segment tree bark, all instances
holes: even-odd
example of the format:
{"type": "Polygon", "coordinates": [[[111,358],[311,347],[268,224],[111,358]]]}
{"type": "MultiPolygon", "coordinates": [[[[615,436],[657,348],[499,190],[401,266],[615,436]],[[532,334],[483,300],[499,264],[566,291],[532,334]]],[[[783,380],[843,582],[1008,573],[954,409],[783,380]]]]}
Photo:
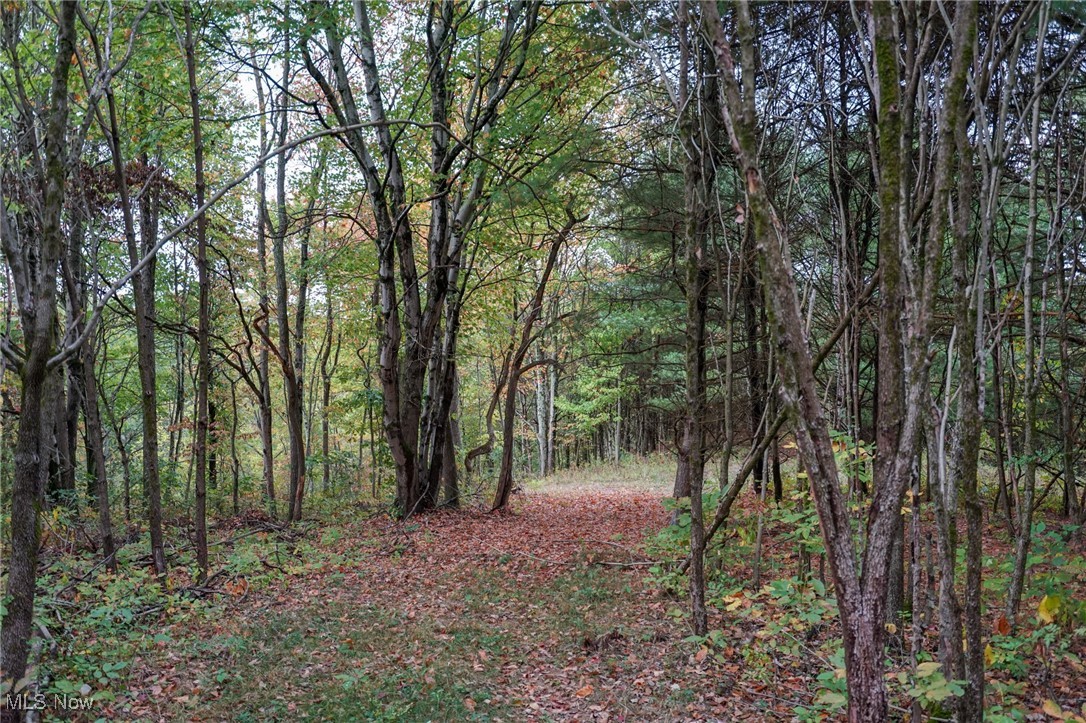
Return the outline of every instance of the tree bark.
{"type": "Polygon", "coordinates": [[[459,421],[459,385],[458,377],[454,384],[452,405],[449,415],[449,432],[445,438],[445,453],[443,459],[442,484],[444,492],[442,504],[447,507],[456,508],[460,506],[460,498],[459,481],[456,454],[462,443],[459,421]]]}
{"type": "MultiPolygon", "coordinates": [[[[276,312],[278,332],[278,346],[275,351],[284,377],[285,405],[289,450],[289,483],[288,520],[293,522],[301,519],[305,482],[305,456],[303,414],[304,402],[301,377],[298,376],[294,358],[289,310],[289,299],[284,247],[288,230],[286,196],[287,152],[277,154],[276,175],[276,221],[272,229],[272,246],[276,292],[276,312]]],[[[290,44],[289,34],[284,33],[284,56],[280,98],[275,109],[278,117],[277,139],[280,144],[285,144],[288,137],[288,88],[291,75],[290,65],[286,55],[290,44]]]]}
{"type": "MultiPolygon", "coordinates": [[[[112,529],[107,472],[104,451],[104,434],[100,411],[97,378],[95,371],[96,354],[93,336],[89,336],[78,353],[68,363],[69,374],[78,374],[79,378],[70,380],[69,390],[77,406],[74,413],[69,412],[69,421],[78,419],[78,405],[83,407],[85,423],[84,435],[88,470],[88,496],[96,502],[103,561],[108,570],[116,572],[117,566],[115,556],[116,548],[112,529]]],[[[87,266],[83,258],[85,197],[81,197],[80,207],[71,225],[67,262],[61,265],[69,303],[70,319],[81,332],[88,292],[87,266]]],[[[92,268],[97,268],[97,247],[92,252],[92,268]]],[[[73,434],[77,424],[72,423],[73,434]]]]}
{"type": "Polygon", "coordinates": [[[1037,470],[1036,444],[1038,375],[1039,360],[1034,328],[1034,279],[1035,245],[1038,223],[1038,197],[1040,146],[1042,67],[1048,20],[1048,5],[1043,5],[1038,14],[1038,34],[1033,88],[1035,96],[1033,101],[1030,134],[1030,162],[1029,169],[1028,226],[1026,233],[1022,274],[1024,354],[1023,427],[1021,456],[1024,460],[1024,476],[1018,508],[1018,526],[1015,539],[1015,556],[1005,609],[1007,619],[1014,627],[1025,583],[1032,530],[1037,470]]]}
{"type": "MultiPolygon", "coordinates": [[[[267,203],[267,184],[265,167],[262,163],[257,171],[256,182],[258,197],[256,223],[257,254],[259,258],[258,273],[259,314],[256,322],[258,336],[262,339],[256,369],[259,392],[257,396],[258,410],[258,425],[261,441],[264,487],[269,513],[273,519],[277,517],[276,492],[275,488],[271,398],[269,370],[269,352],[266,340],[269,336],[268,323],[270,316],[270,304],[268,288],[267,245],[268,208],[267,203]]],[[[259,72],[254,72],[254,82],[259,113],[259,144],[262,151],[267,148],[267,104],[263,81],[259,72]]],[[[256,68],[256,49],[250,46],[250,62],[256,68]]]]}
{"type": "MultiPolygon", "coordinates": [[[[207,255],[207,214],[201,214],[196,221],[196,258],[199,292],[197,338],[196,418],[194,444],[195,466],[195,539],[198,570],[196,580],[198,585],[207,579],[209,566],[206,518],[206,504],[208,461],[209,395],[210,361],[209,339],[210,323],[210,284],[207,255]]],[[[205,203],[206,185],[204,170],[204,147],[202,134],[200,101],[196,73],[196,36],[194,32],[191,2],[184,2],[185,45],[184,49],[188,80],[194,152],[196,207],[201,208],[205,203]]]]}
{"type": "Polygon", "coordinates": [[[83,390],[84,388],[83,402],[86,425],[87,450],[93,472],[93,481],[97,506],[99,533],[101,540],[103,561],[108,569],[113,572],[117,570],[115,541],[113,536],[109,498],[109,489],[104,448],[104,437],[98,400],[97,379],[94,368],[95,355],[93,345],[89,342],[84,345],[82,354],[83,390]]]}
{"type": "Polygon", "coordinates": [[[333,307],[330,288],[326,288],[327,299],[326,304],[325,334],[326,342],[324,353],[321,358],[322,398],[321,429],[322,469],[322,490],[327,493],[330,489],[330,411],[332,376],[338,363],[341,340],[341,336],[336,335],[334,360],[330,366],[333,329],[333,307]]]}
{"type": "MultiPolygon", "coordinates": [[[[58,382],[56,370],[48,368],[55,344],[57,266],[65,247],[62,223],[66,181],[69,169],[66,165],[70,60],[76,48],[76,2],[63,2],[57,9],[58,35],[47,106],[44,110],[44,175],[35,179],[42,195],[41,229],[21,228],[16,238],[15,227],[21,220],[8,221],[11,210],[6,193],[0,211],[0,238],[16,289],[24,340],[25,356],[20,374],[22,384],[20,413],[14,455],[14,475],[11,491],[11,545],[8,566],[7,594],[10,598],[0,633],[0,662],[5,680],[19,681],[26,673],[34,605],[39,537],[39,515],[48,473],[49,444],[53,420],[53,391],[58,382]]],[[[1,714],[5,720],[16,718],[13,710],[6,707],[1,714]]]]}

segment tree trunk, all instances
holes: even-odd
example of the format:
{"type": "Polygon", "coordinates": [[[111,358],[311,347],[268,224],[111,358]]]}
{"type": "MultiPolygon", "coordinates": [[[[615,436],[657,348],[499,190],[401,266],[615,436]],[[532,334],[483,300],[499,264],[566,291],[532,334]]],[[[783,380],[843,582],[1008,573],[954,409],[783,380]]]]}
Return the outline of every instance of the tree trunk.
{"type": "MultiPolygon", "coordinates": [[[[66,166],[69,74],[76,45],[76,3],[66,2],[57,7],[58,36],[48,104],[44,111],[44,175],[37,180],[43,192],[41,226],[15,240],[8,227],[8,208],[0,211],[3,251],[10,267],[21,271],[13,275],[17,288],[25,354],[21,376],[22,388],[11,492],[11,544],[8,564],[7,605],[0,632],[0,662],[5,680],[19,681],[26,673],[33,616],[39,540],[39,515],[48,473],[48,449],[53,420],[52,410],[54,388],[59,382],[56,370],[48,367],[55,344],[57,266],[64,249],[62,218],[68,170],[66,166]],[[36,255],[37,267],[28,269],[28,256],[36,255]]],[[[15,720],[14,710],[5,707],[2,714],[5,720],[15,720]]]]}
{"type": "Polygon", "coordinates": [[[460,496],[456,452],[462,443],[459,421],[459,385],[458,381],[454,383],[453,402],[449,416],[449,431],[445,438],[445,452],[443,458],[442,484],[444,491],[442,504],[448,507],[455,508],[460,506],[460,496]]]}
{"type": "Polygon", "coordinates": [[[94,368],[95,356],[93,346],[89,341],[84,344],[82,355],[83,386],[84,390],[83,402],[86,425],[85,429],[88,455],[93,474],[103,559],[107,568],[114,573],[117,569],[115,555],[116,549],[112,529],[109,499],[109,489],[104,448],[104,437],[98,401],[97,379],[94,368]]]}
{"type": "MultiPolygon", "coordinates": [[[[996,329],[992,346],[993,379],[992,388],[994,411],[994,431],[993,436],[996,454],[996,465],[998,481],[998,490],[993,511],[1001,505],[1007,530],[1013,535],[1015,528],[1013,508],[1015,502],[1008,479],[1006,459],[1009,454],[1005,446],[1005,440],[1010,440],[1010,431],[1003,391],[1004,372],[1001,349],[1003,342],[1001,329],[996,329]]],[[[993,293],[989,298],[989,312],[994,316],[996,312],[996,301],[997,293],[993,293]]],[[[995,277],[995,264],[991,265],[992,289],[999,289],[995,277]]]]}
{"type": "MultiPolygon", "coordinates": [[[[49,490],[51,495],[65,504],[72,506],[75,502],[75,465],[73,443],[75,439],[74,435],[69,436],[70,430],[68,411],[69,406],[65,388],[66,375],[62,369],[58,373],[60,382],[56,391],[53,410],[54,426],[51,436],[51,456],[55,461],[55,472],[50,477],[49,490]]],[[[78,394],[74,395],[78,403],[78,394]]]]}
{"type": "MultiPolygon", "coordinates": [[[[920,424],[922,394],[927,388],[927,354],[946,216],[945,195],[949,192],[953,129],[961,119],[961,100],[948,103],[940,117],[931,223],[923,250],[924,273],[912,304],[905,308],[910,366],[896,448],[879,450],[894,462],[876,482],[867,524],[867,544],[858,573],[846,502],[841,491],[833,449],[818,391],[790,259],[788,237],[762,179],[758,154],[759,136],[755,95],[755,38],[749,3],[739,2],[736,13],[742,73],[740,86],[729,40],[714,3],[702,8],[719,67],[723,115],[746,188],[747,203],[761,255],[763,284],[780,367],[782,402],[796,421],[797,442],[821,524],[842,621],[850,721],[881,721],[887,719],[887,698],[882,668],[888,566],[894,534],[900,525],[900,505],[911,476],[920,424]]],[[[874,2],[872,30],[877,82],[880,165],[879,171],[881,284],[893,296],[903,270],[893,264],[902,247],[897,244],[913,237],[903,229],[903,152],[900,117],[902,113],[897,50],[901,42],[890,5],[874,2]]],[[[975,25],[969,11],[959,11],[953,27],[953,60],[946,90],[947,98],[963,99],[973,46],[964,40],[975,25]]],[[[893,335],[901,334],[896,325],[885,325],[893,335]]],[[[895,345],[880,334],[880,343],[895,345]]],[[[899,369],[902,362],[895,358],[892,364],[899,369]]]]}
{"type": "Polygon", "coordinates": [[[427,244],[428,273],[420,278],[416,263],[415,238],[409,215],[408,187],[397,144],[399,136],[388,122],[367,2],[353,2],[353,44],[362,73],[369,124],[363,124],[342,49],[343,39],[331,13],[320,12],[320,4],[311,5],[313,27],[324,29],[324,48],[332,80],[311,55],[310,37],[303,37],[301,50],[307,69],[328,101],[338,124],[352,128],[339,137],[355,158],[364,178],[376,229],[379,322],[378,363],[384,403],[383,426],[396,471],[396,507],[403,518],[436,504],[448,423],[448,380],[460,322],[450,323],[459,314],[456,282],[464,233],[472,226],[482,194],[486,164],[477,163],[470,148],[489,133],[502,103],[525,67],[529,42],[536,29],[541,2],[515,4],[506,15],[494,68],[476,68],[476,83],[461,139],[449,133],[449,108],[455,106],[447,82],[453,62],[460,12],[450,0],[431,4],[426,19],[426,53],[431,110],[430,209],[431,220],[427,244]],[[441,344],[434,343],[443,319],[447,331],[441,344]],[[438,395],[425,395],[428,379],[438,395]],[[421,292],[421,283],[426,283],[425,307],[421,292]],[[370,151],[373,140],[379,155],[370,151]]]}
{"type": "Polygon", "coordinates": [[[1070,376],[1072,371],[1072,364],[1069,352],[1069,308],[1072,298],[1072,286],[1075,279],[1075,274],[1068,281],[1066,271],[1069,264],[1074,263],[1067,247],[1066,239],[1060,234],[1059,270],[1057,276],[1061,301],[1059,355],[1059,385],[1060,427],[1062,440],[1063,514],[1071,520],[1076,521],[1080,515],[1076,473],[1077,427],[1074,423],[1074,401],[1072,397],[1070,376]]]}
{"type": "Polygon", "coordinates": [[[1021,455],[1024,460],[1024,479],[1018,507],[1018,527],[1016,531],[1014,564],[1006,601],[1006,617],[1014,627],[1025,583],[1032,532],[1037,465],[1036,446],[1038,371],[1040,364],[1034,329],[1034,281],[1035,243],[1038,225],[1038,198],[1040,147],[1042,67],[1048,20],[1048,5],[1043,5],[1038,14],[1038,35],[1034,76],[1030,145],[1028,217],[1022,273],[1023,301],[1024,352],[1023,429],[1021,455]]]}
{"type": "Polygon", "coordinates": [[[545,368],[539,370],[534,376],[536,431],[536,439],[538,455],[538,473],[541,478],[546,475],[547,463],[547,441],[548,435],[545,384],[545,368]]]}
{"type": "Polygon", "coordinates": [[[521,375],[519,367],[514,358],[505,395],[502,425],[502,450],[500,467],[496,490],[492,505],[492,511],[505,510],[514,486],[513,479],[513,452],[515,437],[515,426],[517,389],[521,375]]]}
{"type": "Polygon", "coordinates": [[[547,436],[545,441],[546,461],[544,475],[550,475],[555,472],[555,430],[556,408],[555,402],[557,389],[558,369],[552,365],[547,365],[545,369],[547,384],[546,398],[547,402],[546,424],[547,430],[547,436]]]}
{"type": "MultiPolygon", "coordinates": [[[[267,341],[269,334],[268,324],[271,312],[268,288],[267,249],[267,235],[268,219],[266,190],[267,186],[265,165],[261,164],[257,171],[256,182],[258,197],[256,223],[257,254],[259,258],[258,273],[259,314],[256,321],[257,332],[262,341],[256,367],[259,391],[258,398],[258,425],[261,441],[264,487],[269,513],[273,519],[277,517],[277,510],[274,471],[274,457],[272,427],[272,406],[269,371],[269,353],[267,341]]],[[[259,145],[262,150],[267,147],[267,101],[265,96],[263,79],[258,71],[253,73],[259,113],[259,145]]],[[[255,47],[250,46],[250,63],[257,68],[255,47]]]]}
{"type": "Polygon", "coordinates": [[[678,6],[680,62],[679,103],[681,141],[684,153],[685,273],[686,316],[685,383],[685,412],[679,453],[690,501],[690,565],[688,570],[693,633],[698,636],[707,634],[704,563],[705,538],[703,492],[705,458],[704,423],[706,400],[706,322],[709,284],[708,255],[714,217],[713,208],[716,179],[715,147],[718,140],[718,95],[713,55],[701,40],[697,18],[691,18],[687,2],[681,0],[678,6]],[[696,71],[693,83],[689,80],[689,67],[696,71]]]}
{"type": "MultiPolygon", "coordinates": [[[[3,666],[5,679],[20,680],[26,672],[32,626],[39,540],[38,519],[48,478],[49,449],[54,419],[50,406],[58,379],[47,371],[46,364],[53,345],[51,319],[48,325],[41,324],[38,328],[46,337],[34,339],[35,356],[28,356],[24,366],[18,434],[14,454],[14,477],[12,485],[11,552],[8,564],[7,609],[2,628],[3,666]]],[[[38,302],[34,315],[49,313],[38,302]]]]}
{"type": "MultiPolygon", "coordinates": [[[[276,220],[272,234],[278,334],[277,355],[283,375],[286,400],[285,410],[289,447],[289,488],[288,519],[293,522],[301,519],[305,480],[305,462],[302,379],[298,376],[293,355],[289,309],[289,299],[284,248],[288,229],[286,198],[287,155],[285,151],[277,154],[276,179],[276,220]]],[[[277,141],[282,144],[288,140],[288,119],[289,115],[287,90],[291,74],[289,62],[284,59],[282,73],[282,91],[276,109],[278,117],[277,141]]],[[[284,35],[284,44],[289,48],[290,36],[284,35]]]]}
{"type": "Polygon", "coordinates": [[[322,394],[321,435],[322,463],[322,489],[326,494],[330,489],[330,410],[332,375],[338,363],[341,338],[337,336],[335,344],[335,362],[329,367],[329,361],[331,354],[333,326],[333,307],[330,295],[330,289],[325,289],[329,296],[327,300],[325,337],[326,341],[324,353],[321,359],[322,394]]]}
{"type": "Polygon", "coordinates": [[[233,514],[239,514],[240,461],[237,452],[238,409],[235,384],[230,383],[231,397],[231,426],[230,439],[232,484],[232,506],[233,514]]]}
{"type": "Polygon", "coordinates": [[[566,225],[552,239],[548,255],[534,293],[525,312],[518,345],[509,361],[503,421],[503,442],[501,462],[496,490],[492,505],[492,511],[505,510],[513,487],[513,456],[515,416],[519,379],[524,371],[523,362],[535,338],[534,326],[542,310],[543,299],[560,250],[568,239],[576,224],[582,221],[568,208],[566,225]]]}
{"type": "Polygon", "coordinates": [[[130,454],[124,440],[123,427],[123,420],[117,420],[113,407],[109,400],[105,398],[103,389],[99,388],[99,411],[105,410],[105,416],[110,425],[116,440],[117,450],[121,458],[122,470],[124,481],[124,512],[126,525],[131,523],[131,461],[130,454]]]}
{"type": "MultiPolygon", "coordinates": [[[[963,258],[955,260],[955,266],[962,269],[956,280],[956,286],[961,292],[958,317],[963,321],[959,350],[961,388],[959,404],[960,411],[959,455],[958,472],[963,493],[966,527],[966,554],[963,627],[964,631],[964,672],[967,685],[959,706],[960,721],[981,721],[983,717],[985,680],[982,629],[982,562],[983,512],[978,489],[978,472],[981,434],[983,425],[983,402],[977,361],[984,358],[985,328],[982,317],[986,258],[985,250],[980,253],[979,274],[971,275],[966,272],[968,217],[964,214],[957,221],[955,253],[963,258]],[[976,289],[969,282],[974,278],[978,280],[976,289]]],[[[958,146],[963,170],[959,183],[959,208],[968,208],[972,200],[972,173],[971,149],[964,128],[959,128],[958,146]]]]}
{"type": "MultiPolygon", "coordinates": [[[[94,335],[90,335],[68,365],[69,373],[73,375],[69,384],[69,401],[76,402],[76,409],[67,411],[70,432],[74,435],[77,426],[79,405],[83,406],[85,422],[85,443],[88,472],[88,498],[96,502],[103,561],[108,570],[116,573],[115,544],[112,529],[104,448],[104,431],[100,413],[97,377],[95,371],[94,335]]],[[[66,265],[61,263],[69,304],[70,320],[81,334],[88,293],[87,265],[83,257],[85,197],[80,197],[81,207],[73,220],[66,265]]],[[[97,248],[93,249],[91,267],[97,269],[97,248]]],[[[96,294],[91,295],[92,300],[97,298],[96,294]]],[[[74,461],[74,453],[68,457],[74,461]]]]}
{"type": "MultiPolygon", "coordinates": [[[[143,420],[143,487],[147,499],[152,558],[156,573],[162,578],[167,570],[162,529],[161,494],[158,452],[158,415],[156,381],[156,361],[154,334],[154,260],[135,276],[132,282],[143,420]]],[[[140,260],[156,243],[158,230],[157,197],[140,200],[140,247],[137,247],[135,227],[126,174],[114,95],[111,87],[107,87],[106,96],[109,118],[108,132],[112,156],[114,176],[120,196],[126,244],[130,266],[134,268],[140,260]]]]}
{"type": "MultiPolygon", "coordinates": [[[[752,234],[751,224],[748,220],[744,225],[743,233],[745,250],[742,259],[742,270],[740,280],[740,293],[743,304],[746,340],[747,384],[749,410],[748,421],[751,450],[760,444],[764,412],[764,399],[763,364],[759,348],[759,328],[764,328],[764,324],[759,323],[757,302],[761,296],[756,274],[756,251],[752,234]]],[[[755,491],[759,491],[764,479],[764,456],[760,455],[756,458],[753,474],[753,483],[755,491]]]]}
{"type": "MultiPolygon", "coordinates": [[[[201,214],[196,221],[196,258],[199,292],[197,343],[196,417],[194,446],[195,466],[195,536],[197,563],[197,585],[207,579],[209,566],[206,518],[206,503],[208,452],[210,354],[209,347],[210,307],[210,282],[207,257],[207,227],[206,214],[201,214]]],[[[206,184],[204,173],[204,149],[202,135],[200,101],[196,73],[196,38],[193,27],[191,2],[184,2],[185,40],[185,58],[188,78],[194,152],[196,207],[201,208],[205,202],[206,184]]]]}

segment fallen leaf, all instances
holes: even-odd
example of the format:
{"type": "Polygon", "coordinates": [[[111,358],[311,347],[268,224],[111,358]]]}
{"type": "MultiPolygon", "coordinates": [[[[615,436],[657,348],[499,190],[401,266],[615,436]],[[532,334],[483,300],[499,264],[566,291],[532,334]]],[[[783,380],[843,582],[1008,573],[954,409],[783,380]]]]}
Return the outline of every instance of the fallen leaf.
{"type": "Polygon", "coordinates": [[[1051,699],[1046,699],[1042,706],[1042,710],[1047,714],[1055,718],[1063,719],[1064,715],[1061,706],[1051,699]]]}
{"type": "Polygon", "coordinates": [[[586,685],[579,690],[574,694],[578,698],[585,698],[593,693],[594,689],[592,685],[586,685]]]}

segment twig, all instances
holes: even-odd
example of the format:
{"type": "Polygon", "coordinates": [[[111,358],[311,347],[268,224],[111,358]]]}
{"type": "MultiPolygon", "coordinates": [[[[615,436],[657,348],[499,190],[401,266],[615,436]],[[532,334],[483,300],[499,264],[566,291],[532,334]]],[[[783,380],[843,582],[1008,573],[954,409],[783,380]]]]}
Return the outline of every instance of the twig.
{"type": "Polygon", "coordinates": [[[56,642],[52,635],[44,624],[40,621],[36,621],[36,625],[43,638],[49,641],[49,649],[50,653],[54,652],[57,646],[56,642]]]}
{"type": "Polygon", "coordinates": [[[501,556],[509,555],[523,557],[548,564],[561,566],[568,565],[575,565],[575,561],[562,561],[539,557],[528,553],[513,551],[503,551],[477,537],[473,536],[471,538],[484,547],[489,549],[492,553],[501,556]]]}
{"type": "Polygon", "coordinates": [[[584,542],[590,542],[602,545],[606,545],[620,549],[632,555],[634,555],[651,562],[656,562],[643,553],[628,547],[621,545],[617,543],[603,540],[589,539],[585,539],[584,542]]]}
{"type": "MultiPolygon", "coordinates": [[[[99,568],[106,564],[106,560],[104,558],[94,565],[83,575],[75,578],[57,594],[58,596],[66,592],[80,582],[84,582],[99,568]]],[[[126,544],[122,544],[117,547],[114,553],[114,559],[116,559],[117,555],[126,544]]]]}
{"type": "MultiPolygon", "coordinates": [[[[801,702],[794,700],[781,697],[774,694],[756,690],[743,684],[738,685],[749,694],[785,703],[793,707],[803,706],[801,702]]],[[[785,718],[786,716],[774,710],[768,712],[779,718],[785,718]]]]}
{"type": "MultiPolygon", "coordinates": [[[[278,571],[283,574],[287,574],[286,570],[278,564],[274,564],[270,563],[265,559],[261,557],[260,562],[267,567],[278,571]]],[[[276,550],[277,556],[278,554],[278,550],[276,550]]]]}

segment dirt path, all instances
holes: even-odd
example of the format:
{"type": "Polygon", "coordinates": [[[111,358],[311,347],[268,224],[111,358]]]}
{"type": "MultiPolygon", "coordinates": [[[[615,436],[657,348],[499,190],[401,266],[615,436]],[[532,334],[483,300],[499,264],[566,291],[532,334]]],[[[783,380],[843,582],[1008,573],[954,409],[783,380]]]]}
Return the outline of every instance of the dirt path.
{"type": "Polygon", "coordinates": [[[560,494],[534,492],[517,495],[513,515],[450,511],[421,517],[400,528],[383,519],[322,528],[315,556],[323,558],[318,567],[297,572],[227,603],[215,622],[192,622],[167,629],[171,641],[134,661],[131,699],[118,714],[126,718],[257,721],[278,720],[522,720],[651,721],[734,718],[736,701],[725,675],[710,671],[683,639],[688,633],[675,603],[646,585],[646,561],[636,549],[645,535],[657,531],[667,518],[658,494],[643,491],[594,489],[579,494],[566,489],[560,494]]]}

